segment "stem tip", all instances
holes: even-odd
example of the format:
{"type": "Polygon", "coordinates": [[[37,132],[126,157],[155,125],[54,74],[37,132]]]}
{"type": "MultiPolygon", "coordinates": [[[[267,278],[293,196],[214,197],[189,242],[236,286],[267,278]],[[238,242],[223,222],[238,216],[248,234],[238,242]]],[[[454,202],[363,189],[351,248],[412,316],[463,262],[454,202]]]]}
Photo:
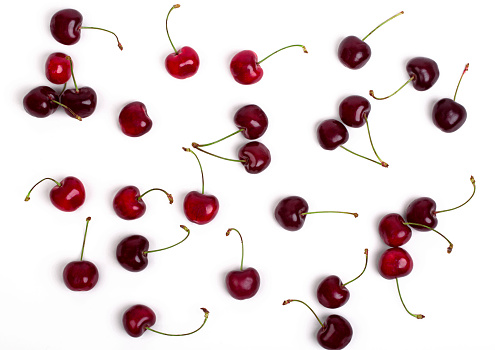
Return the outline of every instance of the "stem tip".
{"type": "Polygon", "coordinates": [[[302,48],[304,52],[304,53],[308,53],[308,52],[305,46],[302,46],[302,48]]]}
{"type": "Polygon", "coordinates": [[[358,213],[352,213],[352,214],[356,219],[358,217],[358,213]]]}
{"type": "Polygon", "coordinates": [[[88,223],[91,219],[91,217],[87,217],[86,220],[88,223]]]}
{"type": "Polygon", "coordinates": [[[473,176],[472,177],[471,175],[470,180],[473,185],[475,184],[475,180],[473,176]]]}
{"type": "Polygon", "coordinates": [[[182,147],[183,150],[187,152],[190,152],[192,150],[188,149],[190,148],[182,147]]]}
{"type": "Polygon", "coordinates": [[[199,147],[199,144],[195,142],[192,142],[191,146],[192,144],[192,147],[197,148],[199,147]]]}
{"type": "Polygon", "coordinates": [[[383,167],[388,168],[389,166],[389,164],[383,161],[382,160],[381,164],[383,167]]]}
{"type": "Polygon", "coordinates": [[[180,6],[180,4],[177,4],[173,5],[173,8],[179,8],[180,6]]]}
{"type": "Polygon", "coordinates": [[[288,299],[282,302],[284,303],[281,305],[286,305],[293,301],[292,299],[288,299]]]}
{"type": "Polygon", "coordinates": [[[453,244],[451,243],[447,249],[447,253],[450,254],[451,253],[453,248],[453,244]]]}
{"type": "Polygon", "coordinates": [[[26,202],[30,200],[30,199],[29,195],[25,197],[25,200],[26,202]]]}
{"type": "Polygon", "coordinates": [[[205,318],[207,318],[208,317],[210,312],[205,308],[201,308],[201,309],[205,314],[205,318]]]}

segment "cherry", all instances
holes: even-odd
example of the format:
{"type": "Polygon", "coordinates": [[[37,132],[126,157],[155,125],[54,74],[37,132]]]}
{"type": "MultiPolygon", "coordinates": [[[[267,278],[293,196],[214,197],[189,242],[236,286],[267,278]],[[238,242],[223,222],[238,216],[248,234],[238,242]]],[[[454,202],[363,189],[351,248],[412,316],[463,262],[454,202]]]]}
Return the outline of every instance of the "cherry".
{"type": "Polygon", "coordinates": [[[291,231],[296,231],[302,228],[306,219],[306,215],[310,214],[323,213],[335,213],[350,214],[355,217],[359,217],[357,213],[344,212],[338,211],[328,211],[308,212],[309,208],[308,204],[303,198],[296,196],[290,196],[281,200],[277,205],[275,209],[275,218],[278,223],[285,229],[291,231]]]}
{"type": "Polygon", "coordinates": [[[64,84],[70,79],[71,75],[71,71],[70,62],[66,59],[67,55],[63,53],[57,52],[49,55],[46,61],[45,66],[45,74],[47,78],[51,83],[56,84],[64,84]]]}
{"type": "Polygon", "coordinates": [[[380,221],[378,229],[380,236],[384,242],[386,244],[392,247],[398,247],[408,242],[412,236],[412,231],[410,227],[406,225],[404,220],[401,215],[395,213],[391,213],[384,216],[380,221]]]}
{"type": "Polygon", "coordinates": [[[202,179],[202,192],[192,191],[187,194],[184,199],[183,207],[186,218],[191,222],[202,225],[211,222],[217,214],[219,209],[219,201],[215,196],[204,194],[204,176],[201,164],[198,157],[191,149],[182,147],[185,152],[191,152],[196,158],[200,168],[202,179]]]}
{"type": "Polygon", "coordinates": [[[91,220],[91,216],[86,219],[86,226],[82,248],[81,254],[80,261],[73,261],[66,265],[63,272],[63,279],[65,284],[70,290],[75,291],[87,291],[92,289],[96,284],[98,280],[99,276],[98,270],[95,265],[91,262],[83,260],[84,249],[89,221],[91,220]]]}
{"type": "Polygon", "coordinates": [[[365,37],[362,40],[355,36],[349,36],[343,39],[339,46],[338,51],[338,57],[341,63],[348,68],[353,69],[359,69],[363,67],[369,60],[371,56],[371,49],[369,45],[364,42],[366,38],[383,25],[394,18],[404,13],[403,11],[402,11],[388,19],[382,23],[378,26],[365,37]]]}
{"type": "Polygon", "coordinates": [[[351,325],[344,317],[337,315],[329,315],[323,324],[319,318],[313,310],[303,301],[295,299],[288,299],[283,302],[283,306],[293,302],[298,302],[304,304],[313,314],[319,322],[321,326],[317,333],[317,340],[320,345],[321,346],[326,349],[337,350],[345,348],[350,342],[352,338],[353,332],[351,325]]]}
{"type": "Polygon", "coordinates": [[[133,272],[143,271],[148,266],[148,254],[151,253],[165,250],[177,246],[188,238],[190,233],[189,229],[183,225],[179,226],[187,232],[186,237],[182,240],[174,245],[159,249],[153,250],[149,250],[149,241],[144,236],[136,235],[129,236],[123,239],[118,245],[116,251],[116,256],[120,265],[127,270],[133,272]]]}
{"type": "Polygon", "coordinates": [[[424,91],[429,89],[435,84],[439,77],[439,70],[438,66],[435,61],[429,58],[423,57],[416,57],[410,60],[409,60],[406,66],[406,70],[410,78],[400,88],[390,95],[382,98],[378,98],[374,95],[374,91],[370,90],[369,94],[375,99],[379,100],[383,100],[388,98],[394,95],[411,81],[414,88],[419,91],[424,91]]]}
{"type": "Polygon", "coordinates": [[[441,130],[448,133],[453,132],[459,129],[465,122],[467,118],[467,113],[465,108],[460,104],[455,101],[458,89],[463,76],[469,68],[469,62],[465,67],[457,86],[454,96],[453,100],[448,98],[444,98],[435,103],[432,113],[433,121],[436,126],[441,130]]]}
{"type": "Polygon", "coordinates": [[[343,284],[340,278],[335,275],[331,275],[327,277],[321,281],[317,288],[317,296],[319,303],[325,307],[333,309],[338,308],[344,305],[349,299],[350,295],[349,291],[346,286],[361,277],[365,271],[367,266],[368,260],[368,249],[365,249],[364,253],[366,256],[366,260],[364,268],[360,275],[355,278],[347,283],[343,284]]]}
{"type": "Polygon", "coordinates": [[[305,46],[301,45],[290,45],[276,51],[271,54],[263,59],[259,61],[256,53],[250,50],[244,50],[237,53],[232,59],[230,65],[230,70],[233,77],[235,81],[243,85],[250,85],[255,83],[259,81],[263,76],[263,70],[260,65],[264,61],[276,53],[285,49],[292,47],[301,47],[306,54],[307,52],[305,46]]]}
{"type": "Polygon", "coordinates": [[[234,122],[244,136],[246,138],[250,140],[256,139],[260,137],[266,132],[268,125],[268,119],[264,111],[258,106],[254,104],[250,104],[242,107],[235,113],[234,118],[234,122]]]}
{"type": "Polygon", "coordinates": [[[82,27],[83,16],[79,11],[72,9],[65,9],[57,12],[52,16],[50,23],[50,30],[53,37],[59,42],[65,45],[72,45],[80,41],[81,29],[98,29],[112,34],[117,38],[118,47],[122,50],[123,48],[116,34],[108,30],[95,27],[82,27]]]}
{"type": "Polygon", "coordinates": [[[69,176],[63,179],[59,182],[51,178],[45,178],[36,183],[29,191],[24,201],[29,201],[31,192],[37,185],[46,180],[52,180],[56,185],[50,190],[50,199],[53,205],[61,211],[70,212],[74,211],[80,207],[84,203],[86,196],[85,189],[81,181],[75,177],[69,176]]]}
{"type": "Polygon", "coordinates": [[[196,51],[190,47],[185,46],[178,50],[176,49],[171,40],[168,29],[168,20],[169,16],[173,9],[181,7],[176,3],[169,11],[166,18],[166,29],[167,35],[174,51],[175,52],[168,55],[165,60],[165,66],[169,74],[178,79],[185,79],[191,77],[196,74],[199,68],[199,57],[196,51]]]}
{"type": "Polygon", "coordinates": [[[43,118],[47,117],[52,114],[57,110],[58,106],[57,102],[59,98],[57,93],[51,88],[47,86],[40,86],[33,89],[25,95],[23,101],[23,105],[26,112],[31,115],[38,118],[43,118]]]}
{"type": "Polygon", "coordinates": [[[142,103],[137,101],[127,104],[121,111],[119,117],[119,122],[122,132],[126,135],[132,137],[138,137],[143,135],[150,131],[152,126],[152,120],[148,117],[146,106],[142,103]]]}
{"type": "Polygon", "coordinates": [[[244,248],[242,236],[238,230],[234,228],[227,229],[226,235],[229,236],[230,232],[233,230],[239,234],[241,241],[242,252],[240,269],[238,270],[230,271],[226,276],[226,283],[227,289],[229,293],[232,297],[236,299],[241,300],[247,299],[252,297],[258,292],[260,285],[260,276],[256,269],[252,268],[243,269],[244,252],[244,248]]]}
{"type": "Polygon", "coordinates": [[[173,202],[173,198],[171,194],[162,189],[158,188],[153,188],[147,191],[141,195],[139,189],[134,186],[125,186],[117,192],[114,198],[113,202],[113,206],[114,210],[119,217],[126,220],[133,220],[142,217],[146,211],[146,205],[142,199],[143,196],[152,191],[157,190],[163,192],[167,197],[171,205],[173,202]]]}
{"type": "Polygon", "coordinates": [[[257,141],[251,141],[240,148],[238,152],[238,156],[240,160],[244,160],[243,165],[248,173],[253,174],[257,174],[261,172],[267,168],[271,162],[271,156],[270,152],[266,146],[262,143],[257,141]]]}
{"type": "Polygon", "coordinates": [[[199,328],[194,331],[188,333],[182,334],[170,334],[157,331],[151,328],[156,322],[156,316],[152,309],[147,306],[141,304],[137,304],[132,306],[125,311],[122,318],[123,326],[125,330],[130,336],[135,337],[140,337],[147,330],[160,334],[170,336],[184,336],[192,334],[198,331],[203,327],[207,320],[209,315],[209,311],[204,308],[200,308],[204,313],[204,319],[203,323],[199,328]]]}
{"type": "Polygon", "coordinates": [[[342,100],[339,106],[339,115],[343,123],[350,127],[354,127],[357,128],[365,125],[365,118],[368,118],[371,107],[370,102],[365,98],[361,96],[357,95],[347,96],[344,100],[342,100]]]}

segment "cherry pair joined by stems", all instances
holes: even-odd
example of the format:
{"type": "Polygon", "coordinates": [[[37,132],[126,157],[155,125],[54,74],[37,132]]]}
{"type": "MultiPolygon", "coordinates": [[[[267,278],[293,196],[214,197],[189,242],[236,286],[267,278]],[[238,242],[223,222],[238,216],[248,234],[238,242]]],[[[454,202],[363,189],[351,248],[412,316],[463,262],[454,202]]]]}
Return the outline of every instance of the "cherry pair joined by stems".
{"type": "Polygon", "coordinates": [[[152,188],[141,195],[138,188],[134,186],[125,186],[117,192],[114,198],[113,202],[113,206],[114,210],[119,217],[126,220],[133,220],[141,217],[145,214],[146,210],[146,205],[142,199],[146,194],[152,191],[160,191],[164,193],[167,197],[171,205],[173,202],[173,198],[171,194],[162,189],[158,188],[152,188]]]}
{"type": "Polygon", "coordinates": [[[136,101],[130,103],[123,107],[119,115],[119,124],[122,131],[125,135],[132,137],[138,137],[143,135],[150,131],[152,127],[152,121],[148,115],[146,107],[142,102],[136,101]]]}
{"type": "Polygon", "coordinates": [[[52,203],[56,208],[62,211],[69,212],[77,210],[85,201],[86,196],[85,189],[81,181],[75,177],[69,176],[63,179],[59,182],[51,178],[45,178],[36,183],[29,191],[24,201],[29,201],[31,192],[37,185],[46,180],[52,180],[56,185],[51,190],[49,196],[52,203]]]}

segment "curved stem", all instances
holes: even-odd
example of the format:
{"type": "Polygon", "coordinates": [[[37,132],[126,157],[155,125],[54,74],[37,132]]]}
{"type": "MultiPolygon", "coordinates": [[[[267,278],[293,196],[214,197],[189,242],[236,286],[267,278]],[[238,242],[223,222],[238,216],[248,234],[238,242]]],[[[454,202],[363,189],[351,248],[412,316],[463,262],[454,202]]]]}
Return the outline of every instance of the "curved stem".
{"type": "Polygon", "coordinates": [[[382,98],[379,98],[375,97],[374,92],[373,90],[370,90],[369,93],[374,99],[379,100],[384,100],[389,98],[390,97],[391,97],[401,90],[404,87],[413,80],[416,78],[413,76],[415,75],[411,76],[409,80],[400,87],[400,88],[390,95],[382,98]]]}
{"type": "Polygon", "coordinates": [[[301,213],[300,215],[316,214],[323,213],[335,213],[348,214],[352,215],[356,218],[358,217],[358,213],[347,212],[341,211],[317,211],[313,212],[309,212],[301,213]]]}
{"type": "Polygon", "coordinates": [[[79,94],[79,90],[75,79],[73,68],[73,62],[70,56],[66,56],[65,58],[70,62],[71,73],[75,88],[77,94],[78,92],[79,94]]]}
{"type": "Polygon", "coordinates": [[[202,192],[200,193],[204,194],[204,176],[202,166],[199,159],[195,153],[189,148],[182,147],[182,148],[184,151],[192,153],[196,158],[198,162],[200,168],[202,181],[202,192]]]}
{"type": "Polygon", "coordinates": [[[169,11],[166,18],[166,32],[171,45],[176,55],[178,54],[178,52],[173,44],[169,34],[168,27],[168,20],[169,16],[173,9],[178,8],[181,6],[178,4],[176,4],[172,6],[172,7],[169,11]]]}
{"type": "Polygon", "coordinates": [[[63,94],[63,93],[66,89],[67,85],[67,81],[66,84],[65,82],[62,90],[59,94],[59,96],[63,94]]]}
{"type": "Polygon", "coordinates": [[[109,30],[97,27],[85,27],[83,26],[79,28],[82,29],[94,29],[104,31],[112,34],[116,37],[119,49],[122,51],[123,49],[123,47],[118,38],[116,34],[113,32],[109,30]]]}
{"type": "Polygon", "coordinates": [[[402,14],[404,14],[404,11],[402,11],[400,12],[383,22],[374,29],[367,35],[361,40],[363,41],[370,35],[383,25],[396,17],[402,14]]]}
{"type": "Polygon", "coordinates": [[[460,78],[456,89],[455,92],[453,100],[455,101],[458,89],[462,79],[464,75],[468,70],[469,66],[469,63],[467,63],[460,78]]]}
{"type": "Polygon", "coordinates": [[[267,56],[263,59],[257,62],[257,65],[261,64],[264,61],[273,55],[285,49],[292,47],[301,47],[303,49],[304,53],[308,53],[305,46],[303,45],[291,45],[280,49],[267,56]]]}
{"type": "Polygon", "coordinates": [[[44,178],[35,184],[29,191],[25,198],[25,201],[29,201],[30,199],[30,195],[33,190],[37,185],[46,180],[51,180],[56,183],[57,186],[60,187],[61,187],[61,183],[58,182],[52,178],[44,178]]]}
{"type": "Polygon", "coordinates": [[[475,180],[473,176],[472,177],[471,175],[470,180],[473,186],[473,192],[469,199],[462,204],[456,207],[449,209],[439,211],[435,211],[435,214],[451,211],[459,208],[463,206],[469,202],[473,197],[476,191],[476,189],[475,180]]]}
{"type": "Polygon", "coordinates": [[[67,106],[57,101],[52,99],[51,102],[55,102],[54,103],[61,106],[69,111],[74,117],[76,119],[80,121],[82,121],[82,118],[78,115],[71,109],[67,106]]]}
{"type": "Polygon", "coordinates": [[[189,335],[195,333],[201,329],[205,324],[209,316],[209,311],[205,308],[201,308],[201,309],[204,313],[204,320],[201,326],[197,329],[191,332],[182,334],[170,334],[162,332],[157,331],[148,327],[145,327],[146,329],[156,333],[168,336],[184,336],[189,335]]]}
{"type": "Polygon", "coordinates": [[[240,233],[237,229],[233,228],[229,228],[226,233],[226,236],[229,236],[230,232],[233,230],[237,232],[239,234],[241,242],[242,252],[241,258],[240,271],[244,270],[243,269],[244,250],[243,239],[240,233]]]}
{"type": "Polygon", "coordinates": [[[85,246],[86,238],[89,222],[91,219],[91,217],[87,217],[86,220],[86,226],[84,236],[80,260],[82,261],[83,259],[83,255],[85,246]]]}
{"type": "Polygon", "coordinates": [[[414,314],[409,311],[403,301],[400,290],[398,280],[396,277],[396,282],[399,295],[401,302],[406,311],[412,316],[418,319],[422,319],[426,317],[425,316],[421,314],[414,314]]]}
{"type": "Polygon", "coordinates": [[[197,145],[197,147],[204,147],[212,145],[224,140],[241,132],[245,130],[245,128],[242,128],[232,133],[231,134],[216,141],[209,143],[205,144],[201,144],[193,143],[197,145]]]}
{"type": "Polygon", "coordinates": [[[368,160],[377,164],[384,166],[383,164],[378,161],[371,159],[367,157],[366,157],[354,152],[343,146],[340,146],[340,147],[349,152],[355,155],[368,160]]]}
{"type": "Polygon", "coordinates": [[[206,151],[198,147],[201,147],[196,143],[192,143],[192,146],[198,150],[211,156],[213,156],[217,158],[229,161],[236,162],[241,162],[243,163],[247,161],[242,159],[235,160],[237,159],[232,159],[219,156],[212,153],[206,151]]]}
{"type": "Polygon", "coordinates": [[[383,167],[389,168],[388,167],[388,163],[384,162],[378,155],[374,147],[371,136],[370,132],[369,125],[366,115],[363,116],[366,124],[369,138],[371,146],[375,155],[378,159],[383,167]]]}
{"type": "Polygon", "coordinates": [[[321,321],[317,315],[316,314],[311,307],[304,302],[300,300],[294,299],[288,299],[283,302],[283,305],[286,305],[292,302],[298,302],[303,304],[311,311],[318,321],[320,323],[321,327],[324,327],[323,323],[321,321]]]}
{"type": "Polygon", "coordinates": [[[147,254],[160,251],[166,250],[176,246],[180,244],[186,240],[189,236],[190,235],[190,231],[186,226],[182,225],[179,226],[187,232],[187,233],[186,237],[179,242],[171,246],[159,249],[153,250],[151,250],[143,252],[143,254],[147,254]]]}
{"type": "Polygon", "coordinates": [[[421,224],[417,223],[413,223],[405,222],[402,224],[407,225],[413,225],[422,227],[427,228],[435,232],[445,239],[449,244],[449,246],[447,249],[447,253],[449,254],[451,253],[453,248],[453,244],[442,234],[436,230],[428,226],[421,224]]]}
{"type": "Polygon", "coordinates": [[[173,199],[172,195],[165,191],[165,190],[158,188],[153,188],[149,190],[140,195],[137,199],[137,200],[141,200],[146,194],[152,191],[157,190],[162,192],[166,194],[167,198],[169,199],[169,203],[171,204],[173,203],[173,199]]]}
{"type": "Polygon", "coordinates": [[[365,249],[364,253],[366,256],[365,265],[363,270],[362,271],[357,277],[350,281],[342,285],[345,286],[353,282],[362,276],[365,271],[367,267],[368,259],[368,249],[365,249]]]}

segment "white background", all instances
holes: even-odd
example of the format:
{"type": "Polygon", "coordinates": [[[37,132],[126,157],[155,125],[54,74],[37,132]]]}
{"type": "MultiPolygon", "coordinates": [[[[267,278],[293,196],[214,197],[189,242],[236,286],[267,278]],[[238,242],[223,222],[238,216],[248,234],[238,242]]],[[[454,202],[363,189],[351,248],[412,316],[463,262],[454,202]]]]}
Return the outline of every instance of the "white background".
{"type": "MultiPolygon", "coordinates": [[[[493,349],[493,245],[493,139],[493,31],[491,12],[476,2],[394,1],[185,1],[170,15],[169,28],[175,46],[193,46],[202,61],[197,75],[182,82],[170,77],[164,67],[164,59],[172,50],[165,34],[165,16],[173,3],[164,1],[118,2],[89,0],[83,1],[15,1],[1,12],[2,53],[1,58],[2,151],[0,348],[5,349],[237,349],[319,349],[315,336],[319,324],[302,304],[281,305],[285,298],[303,298],[323,318],[334,312],[349,319],[355,334],[347,349],[493,349]],[[272,163],[261,175],[249,175],[240,165],[200,155],[205,172],[206,192],[217,196],[221,204],[217,218],[205,227],[192,224],[183,216],[182,201],[187,192],[201,189],[199,169],[195,158],[180,148],[194,142],[210,142],[236,130],[231,118],[239,107],[255,102],[268,114],[269,128],[261,140],[271,149],[272,163]],[[341,150],[325,151],[317,144],[315,129],[323,119],[338,117],[338,104],[347,95],[389,94],[408,79],[405,63],[416,55],[430,57],[440,65],[440,80],[429,90],[421,93],[408,86],[388,101],[371,101],[370,126],[377,152],[391,166],[386,169],[341,150]],[[376,230],[381,217],[390,212],[403,213],[409,202],[420,195],[434,198],[440,210],[458,205],[471,195],[470,175],[474,175],[479,189],[471,203],[456,212],[439,214],[438,230],[454,241],[453,254],[446,254],[446,242],[434,233],[414,232],[412,240],[405,246],[414,259],[414,271],[399,283],[410,311],[427,315],[423,321],[410,317],[401,306],[394,281],[382,279],[377,270],[377,258],[386,248],[376,230]],[[37,85],[51,85],[44,76],[44,61],[50,53],[60,51],[73,56],[78,86],[90,86],[99,94],[96,113],[80,123],[59,110],[47,119],[33,118],[23,110],[22,97],[37,85]],[[179,247],[151,256],[148,269],[135,274],[122,269],[115,259],[115,246],[125,236],[138,233],[148,237],[151,249],[173,244],[184,236],[179,224],[187,224],[192,236],[179,247]],[[48,24],[53,13],[65,7],[77,8],[84,16],[83,25],[104,27],[117,32],[125,49],[120,53],[112,36],[98,31],[84,31],[78,44],[64,47],[51,37],[48,24]],[[135,303],[147,304],[157,313],[156,329],[172,333],[188,332],[203,321],[201,306],[212,311],[208,322],[202,331],[189,337],[166,337],[148,332],[134,340],[121,328],[122,311],[135,303]],[[85,205],[73,213],[60,212],[49,203],[50,183],[40,184],[27,204],[23,199],[31,186],[45,176],[60,180],[69,174],[82,179],[88,193],[85,205]],[[258,294],[252,300],[234,301],[225,290],[224,275],[239,265],[241,247],[238,236],[224,237],[227,227],[239,228],[245,240],[245,265],[257,268],[263,281],[258,294]],[[331,214],[308,217],[302,230],[291,233],[280,228],[272,216],[277,202],[290,194],[304,197],[312,210],[342,210],[359,212],[359,218],[331,214]],[[71,292],[64,286],[61,275],[64,265],[79,256],[86,217],[92,215],[84,258],[98,265],[101,280],[91,292],[71,292]],[[292,47],[261,64],[266,75],[254,86],[241,86],[230,77],[229,59],[239,50],[252,49],[262,58],[285,45],[305,44],[310,54],[292,47]],[[130,222],[116,217],[111,205],[114,194],[125,185],[135,185],[143,191],[157,186],[173,193],[176,202],[170,207],[164,195],[154,191],[145,197],[148,209],[144,217],[130,222]],[[464,78],[456,100],[467,108],[468,120],[459,131],[446,135],[431,123],[431,108],[437,99],[453,96],[460,74],[468,61],[471,68],[464,78]],[[370,249],[370,266],[362,278],[348,286],[352,297],[343,308],[331,311],[319,306],[315,293],[318,282],[328,274],[337,274],[345,283],[362,271],[365,247],[370,249]],[[403,9],[404,13],[366,39],[373,53],[366,67],[354,72],[342,66],[336,56],[338,44],[347,34],[363,37],[379,23],[403,9]],[[136,100],[144,102],[154,123],[151,131],[141,138],[128,138],[119,129],[117,118],[122,106],[136,100]]],[[[349,148],[372,157],[365,128],[350,130],[349,148]]],[[[234,157],[245,139],[238,135],[210,149],[225,156],[234,157]]]]}

